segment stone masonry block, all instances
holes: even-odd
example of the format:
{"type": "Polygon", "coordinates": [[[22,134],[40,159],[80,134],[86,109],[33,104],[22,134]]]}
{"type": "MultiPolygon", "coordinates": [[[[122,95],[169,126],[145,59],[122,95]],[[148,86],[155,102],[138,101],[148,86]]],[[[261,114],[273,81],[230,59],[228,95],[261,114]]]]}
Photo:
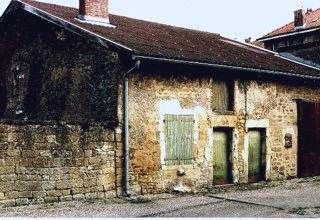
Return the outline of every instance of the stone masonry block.
{"type": "Polygon", "coordinates": [[[84,194],[75,194],[74,196],[73,194],[73,199],[76,200],[84,200],[85,198],[84,194]]]}
{"type": "Polygon", "coordinates": [[[7,192],[4,194],[6,199],[14,199],[19,198],[20,192],[18,191],[11,191],[7,192]]]}
{"type": "Polygon", "coordinates": [[[51,157],[52,155],[50,150],[40,150],[39,153],[40,156],[43,157],[51,157]]]}
{"type": "Polygon", "coordinates": [[[55,189],[56,185],[55,181],[43,181],[42,184],[42,189],[45,190],[51,190],[55,189]]]}
{"type": "Polygon", "coordinates": [[[0,182],[13,181],[17,180],[18,176],[15,174],[7,174],[5,175],[0,175],[0,182]]]}
{"type": "Polygon", "coordinates": [[[97,199],[98,196],[96,192],[93,192],[89,193],[85,193],[85,199],[97,199]]]}
{"type": "Polygon", "coordinates": [[[72,188],[72,183],[69,181],[57,181],[56,184],[56,188],[59,189],[68,189],[72,188]]]}
{"type": "Polygon", "coordinates": [[[30,202],[28,198],[19,198],[15,200],[16,205],[19,206],[28,205],[30,202]]]}
{"type": "Polygon", "coordinates": [[[45,203],[52,203],[59,202],[59,197],[55,197],[47,196],[49,197],[45,197],[44,200],[45,203]]]}
{"type": "Polygon", "coordinates": [[[1,181],[0,184],[0,191],[3,192],[8,192],[13,190],[14,188],[14,183],[16,182],[12,181],[1,181]]]}
{"type": "Polygon", "coordinates": [[[46,191],[32,191],[31,194],[32,192],[32,197],[37,198],[44,198],[46,195],[46,191]]]}
{"type": "Polygon", "coordinates": [[[5,199],[7,200],[2,200],[0,201],[0,205],[3,207],[12,207],[16,205],[16,203],[15,199],[5,199]]]}
{"type": "Polygon", "coordinates": [[[11,150],[7,150],[7,155],[10,157],[16,157],[20,156],[21,153],[19,149],[9,149],[11,150]]]}
{"type": "Polygon", "coordinates": [[[5,200],[6,198],[4,193],[2,192],[0,192],[0,200],[5,200]]]}
{"type": "Polygon", "coordinates": [[[13,166],[4,166],[0,167],[0,175],[7,174],[11,174],[15,173],[15,167],[13,166]]]}
{"type": "Polygon", "coordinates": [[[83,183],[83,186],[86,187],[92,187],[97,185],[97,179],[95,178],[91,178],[89,179],[85,179],[83,183]]]}
{"type": "Polygon", "coordinates": [[[49,197],[60,197],[62,195],[62,191],[60,190],[50,190],[46,192],[46,195],[49,197]]]}
{"type": "Polygon", "coordinates": [[[60,199],[61,202],[72,201],[73,200],[73,196],[69,195],[65,196],[61,196],[60,199]]]}
{"type": "Polygon", "coordinates": [[[38,191],[42,190],[41,183],[42,182],[36,181],[19,181],[21,180],[14,182],[14,186],[15,190],[20,191],[38,191]]]}

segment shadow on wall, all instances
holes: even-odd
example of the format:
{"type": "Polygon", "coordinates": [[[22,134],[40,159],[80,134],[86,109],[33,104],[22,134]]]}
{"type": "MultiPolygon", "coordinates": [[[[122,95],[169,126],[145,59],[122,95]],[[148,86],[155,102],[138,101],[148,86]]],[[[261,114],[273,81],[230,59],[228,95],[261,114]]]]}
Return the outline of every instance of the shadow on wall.
{"type": "MultiPolygon", "coordinates": [[[[11,16],[1,27],[3,35],[0,45],[3,51],[7,44],[10,50],[6,52],[7,60],[1,63],[1,67],[5,67],[1,75],[2,79],[0,86],[0,97],[2,101],[0,105],[0,114],[4,119],[30,121],[63,121],[73,124],[86,124],[94,122],[105,123],[109,128],[117,125],[117,107],[120,64],[120,60],[117,53],[90,42],[78,36],[66,32],[35,17],[19,12],[15,17],[11,16]]],[[[1,57],[6,55],[1,53],[1,57]]]]}

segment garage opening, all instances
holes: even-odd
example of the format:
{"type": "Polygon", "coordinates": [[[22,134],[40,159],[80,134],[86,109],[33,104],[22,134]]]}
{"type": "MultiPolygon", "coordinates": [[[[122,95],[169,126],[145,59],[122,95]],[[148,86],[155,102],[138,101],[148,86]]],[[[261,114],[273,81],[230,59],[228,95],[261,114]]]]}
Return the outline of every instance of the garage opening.
{"type": "Polygon", "coordinates": [[[298,177],[305,177],[320,176],[320,103],[301,101],[303,100],[298,100],[297,104],[298,108],[298,177]]]}

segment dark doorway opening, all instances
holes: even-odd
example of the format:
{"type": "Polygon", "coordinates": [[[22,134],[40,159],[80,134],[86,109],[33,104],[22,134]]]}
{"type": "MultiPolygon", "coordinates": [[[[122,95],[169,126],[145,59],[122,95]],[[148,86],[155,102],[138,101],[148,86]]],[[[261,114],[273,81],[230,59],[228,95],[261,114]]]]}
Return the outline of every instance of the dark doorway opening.
{"type": "Polygon", "coordinates": [[[305,177],[320,176],[320,103],[302,101],[298,100],[297,104],[298,108],[298,177],[305,177]]]}

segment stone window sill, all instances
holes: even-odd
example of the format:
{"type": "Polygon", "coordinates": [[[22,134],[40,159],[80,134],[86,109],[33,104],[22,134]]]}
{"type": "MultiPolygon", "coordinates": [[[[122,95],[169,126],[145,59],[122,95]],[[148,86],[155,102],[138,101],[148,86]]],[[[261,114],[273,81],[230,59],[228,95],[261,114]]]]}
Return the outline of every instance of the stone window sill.
{"type": "Polygon", "coordinates": [[[213,113],[219,115],[233,115],[236,113],[233,111],[223,111],[213,110],[213,113]]]}

